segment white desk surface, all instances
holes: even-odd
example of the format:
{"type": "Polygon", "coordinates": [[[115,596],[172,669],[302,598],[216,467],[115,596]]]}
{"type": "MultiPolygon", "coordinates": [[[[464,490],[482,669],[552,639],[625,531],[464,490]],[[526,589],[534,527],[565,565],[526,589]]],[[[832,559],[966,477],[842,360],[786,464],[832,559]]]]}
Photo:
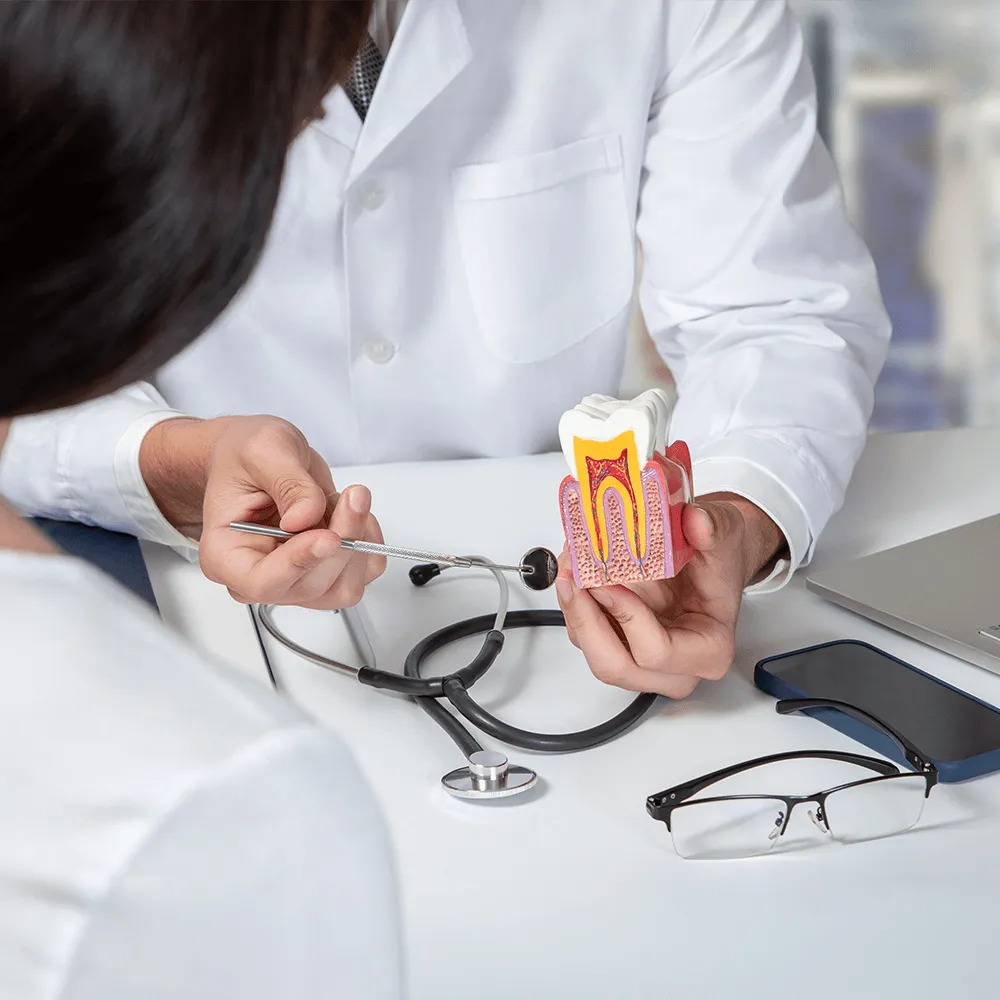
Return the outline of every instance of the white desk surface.
{"type": "MultiPolygon", "coordinates": [[[[675,856],[666,829],[645,814],[645,796],[677,782],[743,759],[785,750],[858,747],[813,719],[776,716],[772,699],[752,687],[753,665],[764,656],[835,638],[863,638],[999,706],[1000,677],[948,657],[822,601],[805,590],[801,575],[781,593],[746,601],[739,629],[736,665],[726,678],[677,703],[662,702],[640,726],[611,744],[575,755],[551,756],[509,751],[541,774],[539,794],[494,803],[468,803],[447,797],[438,779],[462,760],[452,742],[411,703],[375,692],[271,646],[272,658],[288,694],[345,736],[383,804],[396,845],[406,926],[411,1000],[732,998],[749,997],[994,999],[1000,963],[1000,775],[934,789],[918,828],[906,835],[848,847],[827,841],[798,810],[781,847],[762,859],[689,862],[675,856]]],[[[533,544],[561,547],[556,491],[564,469],[561,457],[353,469],[370,487],[388,541],[511,560],[533,544]]],[[[824,534],[814,567],[877,550],[1000,511],[1000,429],[873,437],[856,473],[846,505],[824,534]]],[[[613,715],[630,696],[597,683],[560,629],[511,635],[496,668],[476,686],[477,699],[512,723],[552,731],[581,728],[613,715]]],[[[462,617],[494,610],[492,579],[452,570],[423,591],[409,586],[405,564],[395,563],[364,599],[380,666],[401,670],[402,656],[425,633],[462,617]]],[[[198,643],[263,679],[263,668],[246,611],[171,554],[148,549],[152,577],[166,617],[198,643]]],[[[282,608],[277,619],[298,640],[346,658],[352,653],[337,616],[282,608]]],[[[775,790],[797,794],[826,786],[828,774],[791,770],[775,790]]],[[[513,606],[554,606],[554,596],[514,588],[513,606]]],[[[467,639],[437,661],[450,669],[478,646],[467,639]]]]}

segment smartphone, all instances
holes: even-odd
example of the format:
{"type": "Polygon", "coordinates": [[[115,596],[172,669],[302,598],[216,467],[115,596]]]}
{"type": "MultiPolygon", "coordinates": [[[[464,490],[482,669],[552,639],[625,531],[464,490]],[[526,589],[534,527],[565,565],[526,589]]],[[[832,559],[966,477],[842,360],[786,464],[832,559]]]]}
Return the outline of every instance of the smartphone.
{"type": "MultiPolygon", "coordinates": [[[[864,642],[843,639],[763,659],[755,665],[755,685],[779,699],[813,697],[841,700],[873,715],[907,738],[938,767],[940,781],[959,781],[1000,770],[1000,710],[864,642]]],[[[899,749],[888,738],[865,724],[834,709],[824,708],[805,712],[845,735],[907,767],[899,749]]]]}

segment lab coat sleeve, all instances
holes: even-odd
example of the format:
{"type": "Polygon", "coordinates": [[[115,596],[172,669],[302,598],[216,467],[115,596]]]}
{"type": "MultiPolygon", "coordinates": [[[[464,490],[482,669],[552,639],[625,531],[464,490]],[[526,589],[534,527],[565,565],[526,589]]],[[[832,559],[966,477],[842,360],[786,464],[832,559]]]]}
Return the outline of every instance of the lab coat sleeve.
{"type": "Polygon", "coordinates": [[[167,522],[152,499],[139,470],[139,450],[146,432],[159,421],[184,415],[170,408],[152,385],[138,383],[93,401],[46,413],[16,419],[0,456],[0,492],[25,515],[78,521],[169,545],[187,554],[196,551],[195,545],[167,522]]]}
{"type": "Polygon", "coordinates": [[[688,441],[695,461],[694,478],[697,492],[731,491],[747,497],[772,516],[787,538],[791,557],[753,590],[776,590],[811,556],[816,539],[839,506],[864,443],[874,400],[874,385],[886,357],[890,329],[870,255],[848,219],[837,172],[816,131],[816,92],[799,25],[782,0],[712,0],[690,3],[666,2],[668,28],[662,70],[650,111],[637,229],[645,260],[639,298],[650,334],[677,381],[678,397],[670,435],[688,441]]]}
{"type": "Polygon", "coordinates": [[[61,1000],[104,1000],[137,996],[147,1000],[275,1000],[313,1000],[322,996],[360,1000],[395,1000],[402,995],[401,936],[395,870],[383,818],[349,753],[334,736],[313,726],[271,733],[200,784],[170,811],[120,874],[81,938],[70,964],[61,1000]]]}

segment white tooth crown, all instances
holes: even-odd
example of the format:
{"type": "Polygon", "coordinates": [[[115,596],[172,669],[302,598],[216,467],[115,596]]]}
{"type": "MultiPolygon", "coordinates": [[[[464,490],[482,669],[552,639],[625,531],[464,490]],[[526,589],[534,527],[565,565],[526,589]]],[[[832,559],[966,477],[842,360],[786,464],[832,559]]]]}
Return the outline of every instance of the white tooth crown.
{"type": "Polygon", "coordinates": [[[639,461],[644,465],[655,452],[664,452],[671,406],[666,392],[655,388],[646,391],[630,401],[622,401],[603,395],[590,395],[574,408],[563,413],[558,426],[560,445],[572,475],[577,476],[577,469],[574,438],[597,441],[609,441],[628,430],[633,430],[639,461]]]}

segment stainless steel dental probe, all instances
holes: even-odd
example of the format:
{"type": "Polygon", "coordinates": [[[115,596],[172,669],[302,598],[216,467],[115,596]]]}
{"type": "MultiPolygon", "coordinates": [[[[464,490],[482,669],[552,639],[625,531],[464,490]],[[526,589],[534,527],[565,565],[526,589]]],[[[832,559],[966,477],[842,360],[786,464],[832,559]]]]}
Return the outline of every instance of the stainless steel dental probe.
{"type": "MultiPolygon", "coordinates": [[[[473,557],[466,557],[388,545],[360,540],[341,539],[341,544],[344,549],[357,552],[407,560],[428,565],[413,568],[410,573],[411,582],[422,585],[438,574],[442,565],[466,568],[483,567],[485,562],[473,557]]],[[[517,573],[527,588],[535,590],[546,590],[555,580],[558,570],[556,557],[551,551],[542,547],[536,547],[526,552],[518,566],[490,563],[489,568],[507,573],[517,573]]],[[[232,530],[287,540],[296,534],[278,528],[251,522],[231,522],[229,526],[232,530]]]]}

